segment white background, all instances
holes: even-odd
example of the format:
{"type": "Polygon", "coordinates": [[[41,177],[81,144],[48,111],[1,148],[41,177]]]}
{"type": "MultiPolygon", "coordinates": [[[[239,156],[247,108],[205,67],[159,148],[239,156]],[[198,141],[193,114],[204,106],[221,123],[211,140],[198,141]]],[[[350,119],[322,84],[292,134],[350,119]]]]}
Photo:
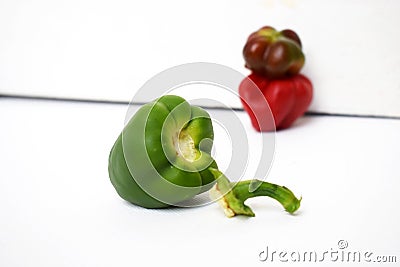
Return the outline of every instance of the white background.
{"type": "MultiPolygon", "coordinates": [[[[280,205],[268,198],[255,198],[247,202],[257,214],[255,218],[226,218],[217,204],[188,209],[147,210],[127,203],[119,198],[109,180],[107,169],[109,152],[124,124],[127,107],[122,105],[26,100],[0,97],[0,266],[14,267],[37,266],[261,266],[272,265],[270,261],[260,263],[259,254],[268,246],[270,250],[294,252],[315,251],[319,253],[338,250],[337,242],[344,239],[349,245],[346,251],[372,252],[374,256],[383,255],[400,257],[400,218],[398,214],[400,172],[398,166],[400,155],[400,120],[325,116],[308,116],[300,118],[292,128],[276,133],[276,147],[274,161],[267,180],[290,187],[297,196],[303,196],[301,207],[295,216],[287,214],[280,205]]],[[[223,64],[246,74],[241,53],[247,34],[263,25],[270,24],[279,29],[294,28],[302,38],[307,59],[303,72],[311,78],[315,86],[315,96],[311,111],[348,114],[400,116],[400,63],[398,27],[400,23],[400,1],[373,1],[262,0],[182,1],[92,1],[10,1],[0,0],[0,94],[124,101],[129,101],[144,82],[157,73],[178,64],[201,61],[223,64]]],[[[188,98],[200,95],[223,101],[234,107],[241,107],[237,97],[225,97],[211,87],[191,86],[178,89],[179,94],[188,98]]],[[[216,161],[223,167],[229,164],[232,146],[222,129],[215,126],[216,161]]],[[[250,148],[259,148],[260,135],[252,129],[247,113],[237,111],[237,115],[245,129],[250,148]]],[[[247,179],[253,178],[251,174],[258,164],[255,153],[250,153],[247,179]]],[[[310,266],[355,266],[354,263],[333,263],[328,260],[310,266]]],[[[229,111],[209,109],[212,117],[229,116],[229,111]]],[[[368,266],[384,266],[375,262],[368,266]]],[[[311,263],[295,263],[300,267],[311,263]]]]}
{"type": "MultiPolygon", "coordinates": [[[[315,96],[310,111],[349,114],[400,116],[400,38],[398,32],[400,21],[400,2],[395,0],[320,1],[316,0],[226,0],[214,1],[210,0],[196,1],[172,0],[129,1],[125,0],[110,1],[78,0],[66,1],[34,0],[4,1],[0,2],[0,94],[10,94],[123,101],[130,101],[138,88],[155,74],[173,66],[191,62],[204,61],[226,65],[247,75],[241,53],[247,36],[253,31],[264,25],[272,25],[278,29],[291,28],[298,32],[303,42],[307,62],[303,71],[314,82],[315,96]]],[[[241,107],[237,99],[228,103],[234,107],[241,107]]]]}

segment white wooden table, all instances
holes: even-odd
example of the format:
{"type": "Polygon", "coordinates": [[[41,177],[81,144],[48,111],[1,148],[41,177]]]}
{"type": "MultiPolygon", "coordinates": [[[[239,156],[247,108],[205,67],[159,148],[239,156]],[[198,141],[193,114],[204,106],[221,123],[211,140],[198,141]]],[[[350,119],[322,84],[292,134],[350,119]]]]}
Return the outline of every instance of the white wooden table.
{"type": "MultiPolygon", "coordinates": [[[[250,199],[249,203],[257,214],[255,218],[226,218],[217,204],[190,209],[180,208],[160,210],[148,210],[128,204],[119,198],[109,180],[107,170],[108,153],[123,124],[126,109],[125,105],[93,104],[0,98],[0,212],[0,266],[138,266],[138,264],[168,266],[208,265],[223,266],[253,266],[270,264],[271,258],[261,262],[264,250],[293,252],[316,251],[320,257],[326,251],[338,250],[338,242],[343,239],[349,245],[344,251],[373,252],[371,258],[381,255],[395,255],[400,262],[400,217],[398,211],[400,200],[400,171],[398,165],[400,157],[400,120],[319,116],[310,116],[300,119],[293,128],[276,133],[275,158],[268,180],[286,185],[303,198],[302,205],[296,216],[292,216],[283,211],[280,205],[267,198],[250,199]]],[[[257,146],[255,135],[246,113],[237,112],[248,134],[250,146],[257,146]]],[[[225,111],[209,110],[212,116],[225,111]]],[[[332,264],[326,257],[320,265],[332,264]]],[[[341,266],[354,266],[354,263],[341,263],[341,266]]],[[[301,266],[311,266],[306,262],[297,264],[301,266]]],[[[279,263],[276,253],[273,263],[279,263]]],[[[377,262],[368,266],[380,266],[377,262]]]]}

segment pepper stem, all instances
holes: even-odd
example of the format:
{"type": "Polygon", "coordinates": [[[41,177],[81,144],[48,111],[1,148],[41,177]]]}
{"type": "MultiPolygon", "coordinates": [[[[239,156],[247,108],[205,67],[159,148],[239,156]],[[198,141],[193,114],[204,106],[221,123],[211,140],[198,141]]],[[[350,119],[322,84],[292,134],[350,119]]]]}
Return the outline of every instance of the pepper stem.
{"type": "Polygon", "coordinates": [[[267,196],[276,200],[284,207],[286,211],[292,214],[300,207],[301,198],[297,199],[291,190],[286,187],[267,182],[257,180],[253,181],[251,180],[241,181],[237,183],[233,183],[221,172],[217,169],[213,168],[209,168],[209,170],[214,176],[217,182],[210,192],[211,198],[218,200],[221,205],[222,206],[227,217],[232,217],[236,215],[255,216],[255,215],[251,208],[243,203],[249,198],[260,196],[267,196]],[[253,191],[250,190],[251,184],[256,182],[259,186],[253,191]]]}

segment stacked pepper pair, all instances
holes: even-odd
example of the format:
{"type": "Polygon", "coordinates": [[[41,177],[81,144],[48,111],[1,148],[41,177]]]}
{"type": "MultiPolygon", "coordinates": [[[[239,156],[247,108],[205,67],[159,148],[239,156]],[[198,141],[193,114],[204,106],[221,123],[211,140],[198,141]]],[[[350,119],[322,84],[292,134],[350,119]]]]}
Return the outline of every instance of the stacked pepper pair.
{"type": "Polygon", "coordinates": [[[289,29],[278,31],[269,26],[265,26],[250,35],[243,49],[243,54],[246,64],[245,66],[253,72],[242,81],[239,87],[239,93],[244,108],[249,115],[253,126],[258,131],[270,131],[288,128],[299,117],[303,115],[311,103],[313,91],[312,84],[306,76],[299,74],[305,62],[305,57],[302,51],[302,45],[299,36],[293,31],[289,29]],[[274,121],[266,119],[265,108],[261,103],[265,103],[266,99],[273,116],[274,121]],[[260,90],[265,98],[264,102],[260,102],[256,97],[260,93],[255,90],[260,90]]]}

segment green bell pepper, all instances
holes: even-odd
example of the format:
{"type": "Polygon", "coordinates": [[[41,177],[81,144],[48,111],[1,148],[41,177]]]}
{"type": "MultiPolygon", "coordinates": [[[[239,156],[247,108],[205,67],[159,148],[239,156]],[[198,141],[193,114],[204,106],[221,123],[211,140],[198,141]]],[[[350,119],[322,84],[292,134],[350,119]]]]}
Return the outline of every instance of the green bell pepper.
{"type": "Polygon", "coordinates": [[[180,96],[166,95],[142,106],[129,121],[117,139],[110,152],[108,169],[110,180],[120,197],[134,204],[147,208],[161,208],[177,205],[181,202],[192,198],[198,194],[208,191],[214,186],[214,197],[219,194],[221,202],[225,203],[223,208],[231,210],[225,214],[231,217],[238,214],[250,216],[255,216],[248,206],[244,205],[244,201],[249,197],[262,196],[269,196],[277,200],[291,213],[299,209],[300,201],[287,188],[264,182],[259,182],[258,188],[250,192],[249,187],[252,181],[242,181],[236,184],[230,182],[218,169],[217,164],[211,155],[212,144],[214,136],[212,122],[208,113],[200,107],[192,106],[180,96]]]}

